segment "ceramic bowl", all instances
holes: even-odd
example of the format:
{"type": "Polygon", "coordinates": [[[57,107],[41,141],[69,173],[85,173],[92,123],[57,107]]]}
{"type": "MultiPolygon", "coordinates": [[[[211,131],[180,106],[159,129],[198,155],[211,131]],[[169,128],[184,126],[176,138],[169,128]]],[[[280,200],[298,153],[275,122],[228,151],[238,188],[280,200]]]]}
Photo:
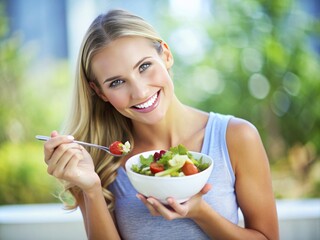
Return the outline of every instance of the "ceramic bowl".
{"type": "Polygon", "coordinates": [[[214,163],[211,157],[202,153],[189,151],[195,159],[200,159],[202,156],[202,161],[210,164],[208,168],[196,174],[191,175],[187,176],[175,177],[162,177],[148,176],[137,173],[131,170],[131,166],[134,164],[140,164],[140,155],[147,157],[152,154],[160,151],[158,150],[151,151],[145,152],[135,155],[128,159],[125,165],[126,172],[129,179],[136,191],[142,194],[147,197],[153,197],[157,199],[163,203],[167,203],[166,199],[169,197],[173,197],[179,202],[181,203],[186,201],[201,190],[207,182],[210,175],[213,169],[214,163]]]}

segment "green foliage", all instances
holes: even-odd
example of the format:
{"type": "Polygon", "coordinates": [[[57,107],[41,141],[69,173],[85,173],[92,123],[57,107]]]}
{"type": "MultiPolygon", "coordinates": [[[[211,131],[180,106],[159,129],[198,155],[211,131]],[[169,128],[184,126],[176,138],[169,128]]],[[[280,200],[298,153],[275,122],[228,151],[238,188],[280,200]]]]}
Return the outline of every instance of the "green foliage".
{"type": "Polygon", "coordinates": [[[60,61],[44,60],[37,63],[33,59],[37,51],[32,44],[22,44],[22,40],[20,35],[16,33],[9,35],[6,20],[0,6],[0,31],[0,49],[0,77],[1,81],[0,96],[0,144],[9,141],[18,142],[34,138],[35,134],[49,134],[52,130],[60,127],[67,110],[71,83],[67,60],[60,61]]]}
{"type": "Polygon", "coordinates": [[[46,173],[46,166],[43,160],[43,150],[41,144],[31,143],[24,143],[16,144],[7,142],[0,146],[0,184],[0,204],[36,203],[57,202],[55,195],[58,195],[58,188],[57,181],[46,173]]]}
{"type": "Polygon", "coordinates": [[[43,61],[37,66],[32,60],[35,53],[33,47],[29,45],[22,45],[21,37],[17,34],[9,35],[6,19],[0,4],[0,77],[1,81],[0,98],[0,204],[36,203],[43,202],[53,202],[58,200],[54,195],[58,195],[60,184],[47,174],[46,168],[43,158],[43,144],[35,139],[35,135],[39,134],[48,135],[51,131],[60,127],[68,106],[67,102],[69,97],[70,84],[68,66],[66,61],[52,63],[43,61]]]}
{"type": "MultiPolygon", "coordinates": [[[[182,28],[191,30],[189,35],[185,35],[183,41],[192,41],[193,35],[199,32],[197,40],[201,46],[205,46],[205,51],[200,59],[193,57],[203,52],[198,50],[192,55],[186,57],[185,50],[175,52],[176,69],[174,69],[176,86],[177,91],[184,101],[207,111],[213,111],[231,114],[247,119],[255,124],[259,130],[270,152],[271,160],[275,161],[285,155],[289,147],[295,144],[313,142],[319,152],[320,144],[318,131],[320,126],[320,78],[320,64],[319,53],[315,52],[310,43],[310,36],[320,36],[319,21],[305,12],[291,0],[283,1],[241,1],[231,0],[227,1],[217,0],[212,6],[212,14],[200,20],[185,24],[171,16],[174,25],[171,30],[177,32],[182,28]],[[205,29],[202,33],[198,28],[205,29]]],[[[179,39],[173,37],[172,45],[179,39]]],[[[177,45],[184,44],[178,41],[177,45]]]]}

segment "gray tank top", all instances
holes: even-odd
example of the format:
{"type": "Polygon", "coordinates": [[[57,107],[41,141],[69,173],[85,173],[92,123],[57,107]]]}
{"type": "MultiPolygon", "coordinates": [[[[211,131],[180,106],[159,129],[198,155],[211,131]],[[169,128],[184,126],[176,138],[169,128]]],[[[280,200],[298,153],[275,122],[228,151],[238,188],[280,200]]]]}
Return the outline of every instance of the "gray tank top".
{"type": "MultiPolygon", "coordinates": [[[[123,239],[129,240],[156,239],[193,239],[210,239],[191,219],[176,219],[172,221],[168,221],[161,217],[151,216],[148,210],[139,199],[136,198],[136,191],[132,186],[123,167],[120,167],[115,181],[108,187],[115,197],[115,215],[119,231],[123,239]]],[[[210,113],[205,132],[204,140],[201,152],[210,155],[213,159],[215,164],[211,175],[208,181],[213,187],[203,198],[212,208],[225,218],[235,224],[238,224],[238,207],[234,188],[235,178],[230,161],[226,141],[226,131],[228,122],[231,116],[214,113],[210,113]]]]}

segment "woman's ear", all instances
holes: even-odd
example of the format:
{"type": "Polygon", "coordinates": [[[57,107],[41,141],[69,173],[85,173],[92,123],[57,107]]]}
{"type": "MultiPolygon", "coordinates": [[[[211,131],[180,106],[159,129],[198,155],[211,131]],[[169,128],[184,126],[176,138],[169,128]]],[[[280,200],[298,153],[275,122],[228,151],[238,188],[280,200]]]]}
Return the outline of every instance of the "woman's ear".
{"type": "Polygon", "coordinates": [[[108,102],[108,101],[107,97],[103,94],[98,86],[92,81],[90,81],[89,84],[90,86],[103,101],[108,102]]]}
{"type": "Polygon", "coordinates": [[[162,56],[164,57],[162,57],[166,66],[167,69],[169,69],[173,66],[174,60],[172,54],[168,45],[166,42],[162,41],[161,44],[163,51],[162,56]]]}

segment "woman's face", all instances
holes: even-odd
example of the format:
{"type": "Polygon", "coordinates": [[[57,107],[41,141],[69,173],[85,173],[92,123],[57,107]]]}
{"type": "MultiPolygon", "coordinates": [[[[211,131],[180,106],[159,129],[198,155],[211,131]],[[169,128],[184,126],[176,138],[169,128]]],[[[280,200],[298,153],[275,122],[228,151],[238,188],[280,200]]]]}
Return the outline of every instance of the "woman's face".
{"type": "Polygon", "coordinates": [[[102,99],[109,102],[123,115],[133,120],[149,124],[155,123],[162,119],[166,113],[174,93],[173,83],[169,74],[168,70],[173,64],[173,59],[170,51],[165,43],[162,43],[163,53],[159,55],[150,40],[140,37],[122,37],[112,42],[105,48],[93,57],[92,64],[93,72],[101,87],[100,89],[93,83],[90,84],[102,99]]]}

